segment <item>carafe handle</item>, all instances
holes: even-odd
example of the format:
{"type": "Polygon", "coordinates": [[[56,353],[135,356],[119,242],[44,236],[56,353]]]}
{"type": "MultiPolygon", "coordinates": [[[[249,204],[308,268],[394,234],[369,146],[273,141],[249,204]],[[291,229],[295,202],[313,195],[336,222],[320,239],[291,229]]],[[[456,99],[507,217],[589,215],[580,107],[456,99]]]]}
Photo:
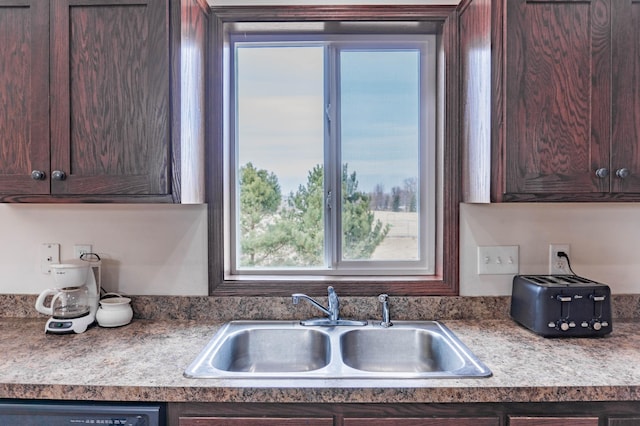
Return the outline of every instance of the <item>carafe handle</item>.
{"type": "Polygon", "coordinates": [[[47,289],[40,293],[36,301],[35,306],[36,310],[41,313],[48,315],[53,315],[53,309],[54,300],[59,292],[57,289],[47,289]],[[51,301],[51,306],[45,306],[44,303],[47,296],[54,295],[54,297],[51,301]]]}

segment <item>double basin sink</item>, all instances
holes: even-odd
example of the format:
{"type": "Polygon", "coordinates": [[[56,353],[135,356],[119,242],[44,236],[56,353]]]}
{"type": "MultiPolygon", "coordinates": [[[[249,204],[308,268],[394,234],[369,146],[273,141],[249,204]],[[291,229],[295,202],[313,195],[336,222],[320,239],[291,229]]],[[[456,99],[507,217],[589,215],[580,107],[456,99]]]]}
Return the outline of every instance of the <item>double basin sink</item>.
{"type": "Polygon", "coordinates": [[[298,379],[418,379],[488,377],[491,372],[446,326],[436,321],[394,321],[392,327],[383,327],[372,321],[368,325],[324,326],[305,326],[296,321],[233,321],[225,324],[184,372],[185,376],[191,378],[252,379],[275,379],[279,378],[298,379]]]}

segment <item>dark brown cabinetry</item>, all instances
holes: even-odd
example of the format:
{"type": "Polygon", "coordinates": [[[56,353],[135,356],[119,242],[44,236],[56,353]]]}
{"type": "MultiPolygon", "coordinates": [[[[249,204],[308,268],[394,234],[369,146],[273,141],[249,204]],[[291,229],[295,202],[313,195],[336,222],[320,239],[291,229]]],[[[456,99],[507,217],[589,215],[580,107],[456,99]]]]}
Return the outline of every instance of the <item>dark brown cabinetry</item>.
{"type": "Polygon", "coordinates": [[[470,202],[535,200],[583,201],[640,199],[640,51],[640,0],[471,0],[463,3],[460,16],[461,44],[461,86],[463,125],[464,198],[470,202]],[[468,120],[482,120],[483,124],[468,124],[468,120]]]}
{"type": "Polygon", "coordinates": [[[343,426],[500,426],[499,418],[495,418],[449,417],[418,417],[412,418],[390,417],[388,418],[378,418],[374,419],[370,418],[345,418],[343,422],[343,426]]]}
{"type": "MultiPolygon", "coordinates": [[[[170,78],[171,62],[181,64],[183,43],[194,23],[177,18],[176,37],[170,30],[170,11],[182,18],[180,2],[165,0],[0,0],[0,32],[5,33],[0,51],[0,98],[6,106],[0,114],[0,200],[5,201],[135,201],[180,202],[180,129],[189,127],[179,121],[181,104],[172,104],[171,90],[181,87],[171,81],[202,77],[204,70],[190,69],[194,74],[188,75],[178,65],[177,72],[170,78]],[[177,132],[172,134],[172,126],[177,126],[177,132]]],[[[199,49],[204,50],[204,34],[199,49]]],[[[190,49],[199,48],[191,41],[190,49]]],[[[203,32],[207,26],[200,24],[203,32]]]]}
{"type": "Polygon", "coordinates": [[[634,417],[620,418],[614,417],[610,417],[608,420],[607,425],[610,426],[635,426],[640,425],[640,416],[636,416],[634,417]]]}
{"type": "Polygon", "coordinates": [[[599,426],[599,417],[539,417],[533,416],[527,417],[509,416],[509,425],[512,426],[599,426]]]}
{"type": "Polygon", "coordinates": [[[394,426],[588,426],[606,425],[611,426],[630,426],[639,424],[640,402],[556,402],[552,403],[475,403],[423,404],[413,403],[391,404],[352,404],[338,403],[334,404],[288,403],[168,403],[167,408],[167,426],[276,425],[394,426]]]}
{"type": "Polygon", "coordinates": [[[235,418],[231,417],[187,417],[179,419],[179,426],[333,426],[333,418],[255,418],[239,417],[235,418]]]}

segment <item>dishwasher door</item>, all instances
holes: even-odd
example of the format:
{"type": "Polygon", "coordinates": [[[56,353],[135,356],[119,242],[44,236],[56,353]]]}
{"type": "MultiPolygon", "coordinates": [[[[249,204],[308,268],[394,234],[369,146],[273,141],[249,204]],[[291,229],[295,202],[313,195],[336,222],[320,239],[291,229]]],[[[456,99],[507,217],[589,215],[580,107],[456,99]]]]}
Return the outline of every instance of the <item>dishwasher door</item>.
{"type": "Polygon", "coordinates": [[[67,426],[72,425],[79,426],[83,425],[124,426],[159,426],[164,425],[164,406],[160,404],[140,404],[76,402],[71,403],[63,401],[58,402],[44,401],[28,401],[0,400],[0,425],[5,426],[67,426]]]}

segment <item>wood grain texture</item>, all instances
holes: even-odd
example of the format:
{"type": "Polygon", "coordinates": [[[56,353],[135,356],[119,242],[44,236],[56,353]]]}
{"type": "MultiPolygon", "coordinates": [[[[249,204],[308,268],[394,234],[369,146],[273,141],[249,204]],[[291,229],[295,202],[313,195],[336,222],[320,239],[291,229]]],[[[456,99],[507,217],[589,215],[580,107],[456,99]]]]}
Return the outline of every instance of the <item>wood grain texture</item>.
{"type": "Polygon", "coordinates": [[[340,295],[365,295],[388,292],[398,295],[458,295],[458,260],[460,183],[460,173],[458,127],[459,100],[458,59],[458,28],[457,13],[454,7],[432,6],[333,6],[285,7],[213,7],[210,22],[210,84],[209,106],[213,119],[209,124],[207,198],[209,205],[209,293],[217,296],[240,295],[290,295],[292,281],[269,277],[229,277],[224,274],[226,269],[224,255],[225,246],[224,211],[224,179],[223,98],[223,27],[225,23],[249,21],[336,21],[348,19],[352,21],[419,20],[437,23],[441,31],[441,43],[438,49],[440,67],[438,81],[443,89],[440,100],[439,125],[442,130],[438,150],[442,152],[443,164],[439,165],[438,179],[443,183],[438,208],[438,222],[444,224],[439,234],[436,258],[436,274],[432,276],[394,277],[367,277],[362,279],[355,277],[316,277],[304,280],[304,292],[311,295],[324,295],[329,282],[340,295]]]}
{"type": "Polygon", "coordinates": [[[460,66],[461,126],[462,195],[464,202],[485,203],[490,202],[491,166],[491,107],[492,103],[491,78],[491,42],[491,0],[471,0],[464,3],[459,16],[460,28],[460,66]]]}
{"type": "Polygon", "coordinates": [[[172,146],[173,194],[180,194],[180,203],[201,203],[205,201],[205,159],[207,95],[206,86],[206,66],[209,53],[207,49],[208,7],[202,0],[184,0],[171,3],[172,51],[172,109],[181,113],[172,115],[172,139],[176,142],[172,146]]]}
{"type": "Polygon", "coordinates": [[[170,193],[169,72],[168,7],[167,0],[78,2],[62,0],[54,3],[52,27],[52,169],[65,171],[68,177],[63,181],[52,181],[52,194],[165,195],[170,193]]]}
{"type": "Polygon", "coordinates": [[[507,16],[506,89],[506,193],[584,193],[608,191],[608,179],[599,179],[593,174],[598,167],[609,167],[609,79],[610,65],[609,0],[596,0],[580,2],[530,2],[519,0],[508,3],[507,16]]]}
{"type": "Polygon", "coordinates": [[[611,170],[613,175],[611,179],[611,190],[615,193],[622,193],[629,192],[640,193],[640,0],[615,0],[615,4],[612,8],[613,35],[612,52],[612,134],[611,139],[612,147],[611,170]],[[623,168],[629,169],[630,175],[624,179],[615,175],[616,171],[623,168]]]}
{"type": "Polygon", "coordinates": [[[45,194],[49,192],[48,180],[31,180],[31,170],[39,170],[49,175],[49,113],[48,96],[49,88],[48,39],[49,5],[47,0],[14,1],[10,0],[0,0],[0,92],[0,162],[0,194],[45,194]]]}
{"type": "Polygon", "coordinates": [[[509,426],[599,426],[599,421],[598,417],[541,417],[537,416],[525,417],[515,417],[509,416],[509,426]]]}

